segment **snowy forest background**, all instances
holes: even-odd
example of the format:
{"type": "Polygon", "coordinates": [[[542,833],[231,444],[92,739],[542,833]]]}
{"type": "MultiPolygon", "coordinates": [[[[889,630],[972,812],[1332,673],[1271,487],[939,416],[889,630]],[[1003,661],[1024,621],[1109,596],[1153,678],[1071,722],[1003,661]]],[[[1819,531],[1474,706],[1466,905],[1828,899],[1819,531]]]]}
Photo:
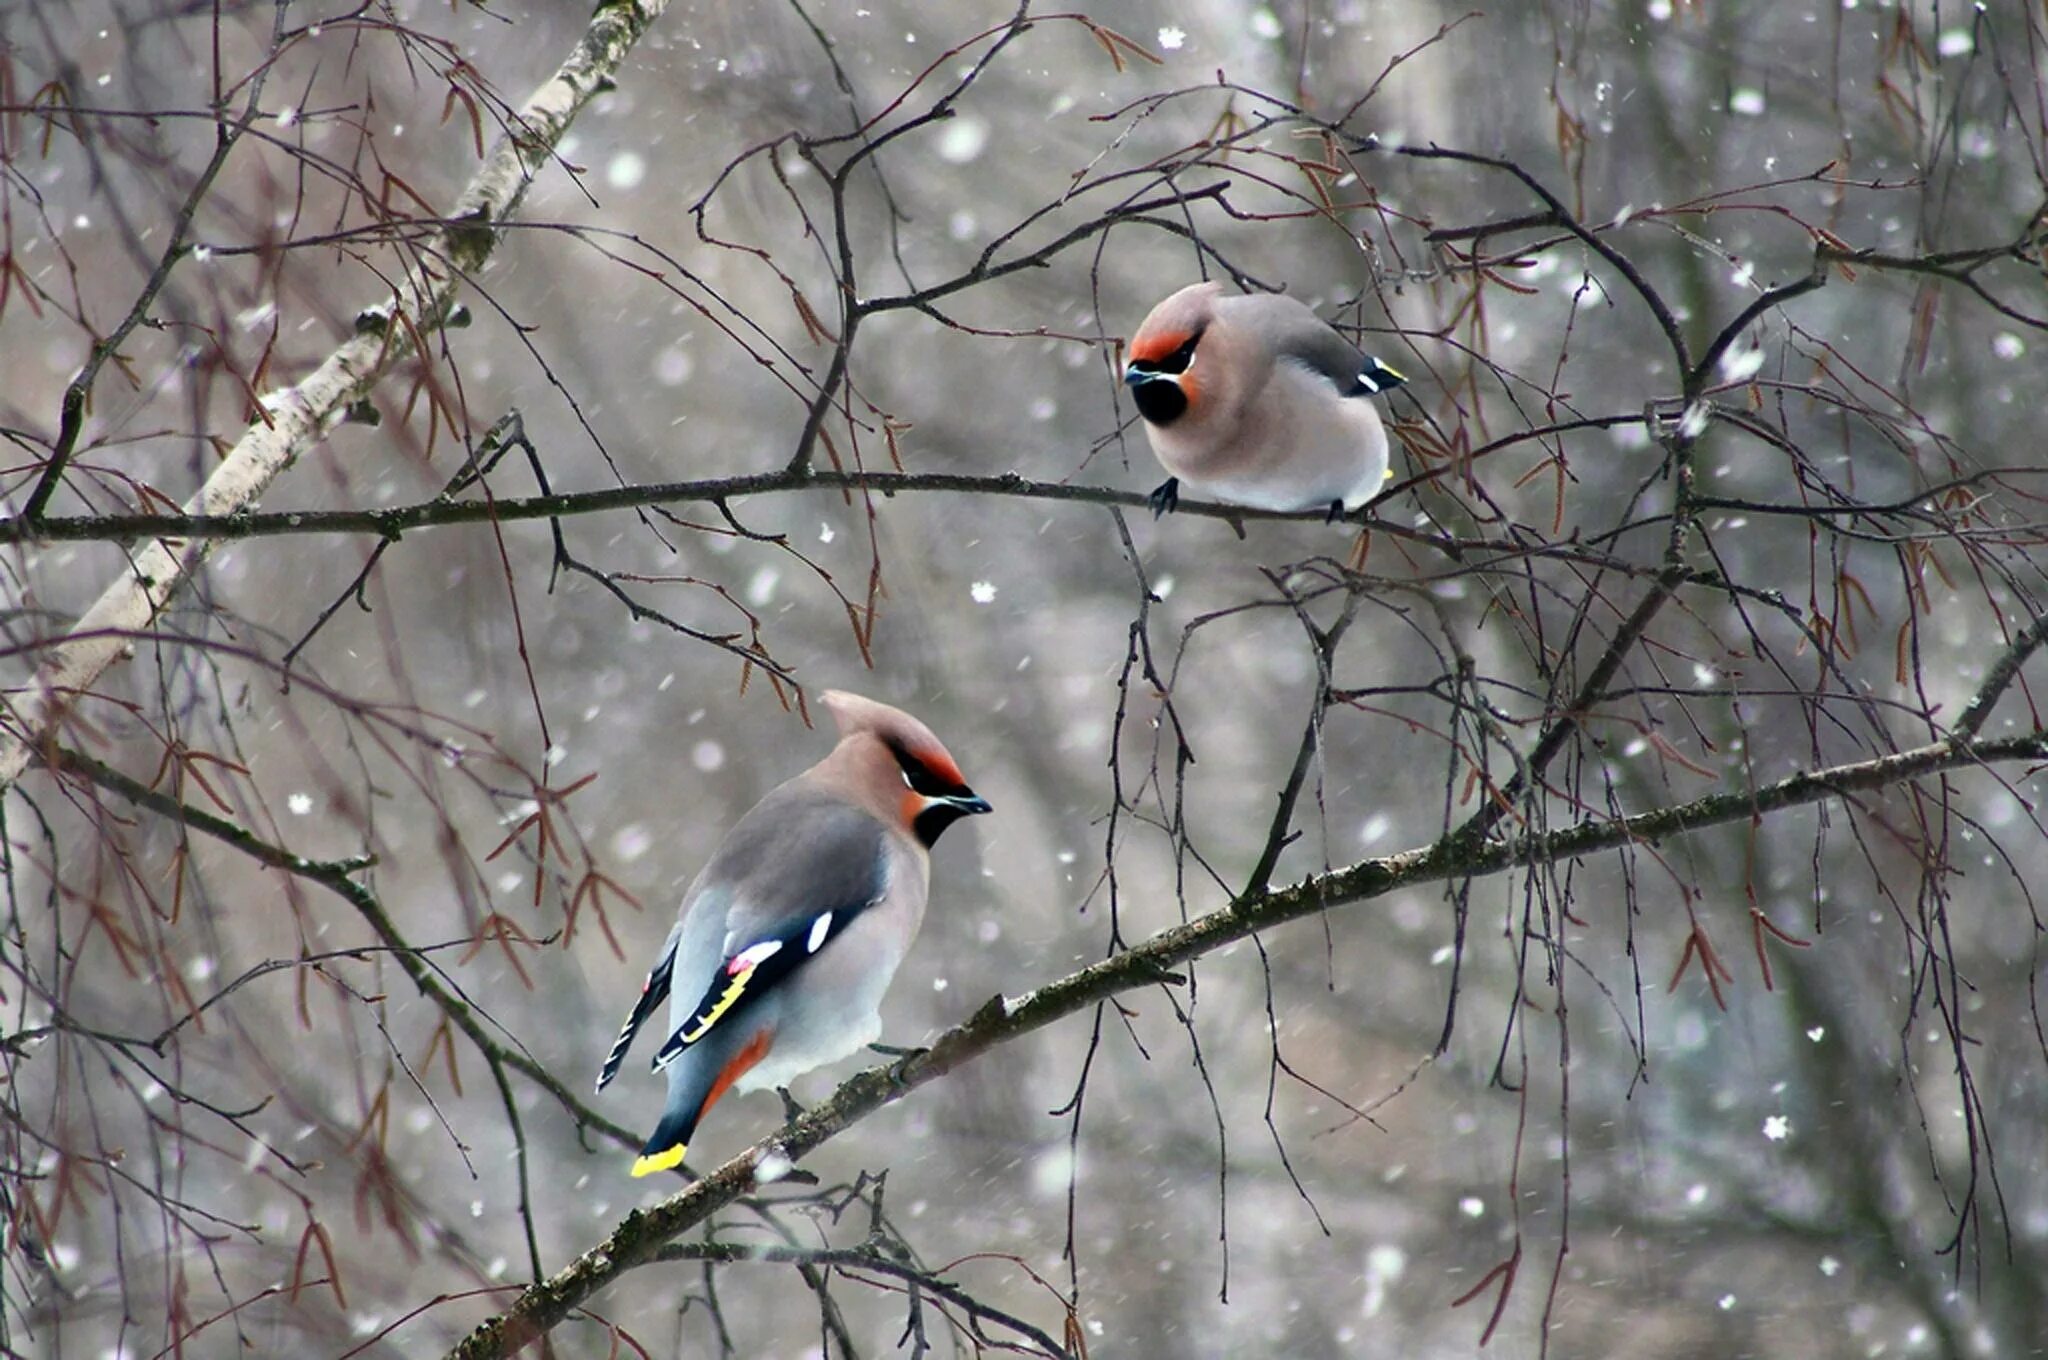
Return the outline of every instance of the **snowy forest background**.
{"type": "Polygon", "coordinates": [[[0,1355],[952,1354],[1637,1356],[2030,1354],[2048,1346],[2048,1051],[2042,1020],[2041,661],[2048,12],[2035,3],[1245,3],[612,5],[0,0],[0,1190],[0,1355]],[[938,1048],[889,1080],[814,1074],[795,1129],[766,1094],[723,1103],[691,1149],[696,1189],[626,1177],[661,1095],[638,1057],[600,1098],[588,1086],[690,876],[746,806],[829,748],[822,687],[872,693],[926,718],[994,807],[937,850],[931,915],[884,1009],[886,1040],[938,1048]],[[1359,526],[1191,506],[1156,524],[1141,503],[1159,476],[1118,381],[1120,343],[1159,296],[1203,275],[1294,292],[1402,371],[1393,490],[1359,526]],[[751,1145],[774,1137],[797,1171],[757,1187],[751,1145]]]}

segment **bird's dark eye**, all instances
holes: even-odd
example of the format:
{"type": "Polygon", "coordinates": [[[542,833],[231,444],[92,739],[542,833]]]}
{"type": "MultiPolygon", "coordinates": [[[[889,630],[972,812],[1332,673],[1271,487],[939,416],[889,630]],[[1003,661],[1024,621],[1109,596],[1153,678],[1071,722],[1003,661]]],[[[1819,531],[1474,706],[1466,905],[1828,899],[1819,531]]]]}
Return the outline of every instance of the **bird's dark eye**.
{"type": "Polygon", "coordinates": [[[1151,367],[1158,373],[1176,375],[1186,372],[1192,362],[1200,336],[1198,332],[1178,348],[1151,367]]]}
{"type": "Polygon", "coordinates": [[[960,791],[951,781],[937,776],[922,762],[905,751],[895,750],[894,754],[900,766],[906,787],[924,797],[947,797],[960,791]]]}

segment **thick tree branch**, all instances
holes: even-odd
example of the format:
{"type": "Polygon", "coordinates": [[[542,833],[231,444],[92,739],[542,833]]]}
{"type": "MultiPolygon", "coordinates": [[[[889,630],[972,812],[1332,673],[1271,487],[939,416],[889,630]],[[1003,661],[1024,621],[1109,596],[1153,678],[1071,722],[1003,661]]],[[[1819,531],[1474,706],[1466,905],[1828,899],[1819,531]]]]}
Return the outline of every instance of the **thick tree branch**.
{"type": "Polygon", "coordinates": [[[1426,883],[1498,873],[1520,866],[1599,854],[1632,844],[1757,817],[1966,767],[2048,759],[2048,736],[2039,733],[1981,743],[1942,741],[1887,756],[1804,772],[1753,790],[1736,790],[1609,821],[1586,821],[1554,834],[1475,843],[1453,834],[1432,845],[1305,879],[1292,887],[1250,895],[1015,999],[994,997],[964,1023],[940,1035],[930,1049],[893,1066],[868,1069],[845,1081],[831,1097],[687,1188],[651,1208],[628,1213],[606,1240],[518,1298],[447,1353],[450,1360],[508,1357],[546,1332],[629,1269],[658,1258],[667,1243],[755,1188],[755,1168],[768,1158],[798,1160],[863,1118],[999,1046],[1128,991],[1156,984],[1162,974],[1258,932],[1338,906],[1365,901],[1426,883]]]}
{"type": "MultiPolygon", "coordinates": [[[[414,530],[455,525],[552,519],[687,502],[708,502],[813,489],[873,491],[882,495],[941,492],[1122,507],[1148,507],[1146,491],[1026,478],[1017,473],[973,474],[791,466],[777,471],[664,483],[648,483],[533,496],[457,500],[447,496],[383,509],[162,514],[117,514],[46,518],[33,526],[19,519],[0,519],[0,543],[73,541],[116,542],[148,537],[231,540],[314,534],[367,534],[392,540],[414,530]]],[[[1544,424],[1502,436],[1470,451],[1465,465],[1558,433],[1644,423],[1641,413],[1544,424]]],[[[1325,510],[1283,511],[1182,498],[1174,513],[1239,522],[1266,520],[1327,521],[1325,510]]],[[[1393,485],[1381,499],[1453,474],[1439,467],[1393,485]]],[[[1358,523],[1364,512],[1353,512],[1344,518],[1358,523]]]]}

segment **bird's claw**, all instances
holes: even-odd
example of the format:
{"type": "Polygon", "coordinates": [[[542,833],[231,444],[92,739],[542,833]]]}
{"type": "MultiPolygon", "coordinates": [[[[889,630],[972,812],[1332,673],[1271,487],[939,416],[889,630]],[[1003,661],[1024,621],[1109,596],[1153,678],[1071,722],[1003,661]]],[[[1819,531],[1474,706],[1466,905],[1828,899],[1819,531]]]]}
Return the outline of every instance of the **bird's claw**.
{"type": "Polygon", "coordinates": [[[1177,509],[1179,494],[1179,484],[1177,478],[1170,477],[1148,494],[1147,503],[1153,512],[1155,520],[1177,509]]]}
{"type": "Polygon", "coordinates": [[[900,1048],[873,1042],[868,1048],[883,1056],[894,1057],[898,1060],[889,1067],[888,1074],[891,1084],[900,1090],[907,1088],[906,1071],[908,1064],[931,1051],[926,1047],[900,1048]]]}
{"type": "Polygon", "coordinates": [[[913,1057],[929,1050],[923,1047],[906,1048],[875,1042],[868,1045],[869,1050],[881,1056],[901,1058],[913,1057]]]}
{"type": "Polygon", "coordinates": [[[805,1114],[805,1110],[786,1087],[778,1086],[776,1091],[783,1104],[786,1123],[792,1123],[805,1114]]]}

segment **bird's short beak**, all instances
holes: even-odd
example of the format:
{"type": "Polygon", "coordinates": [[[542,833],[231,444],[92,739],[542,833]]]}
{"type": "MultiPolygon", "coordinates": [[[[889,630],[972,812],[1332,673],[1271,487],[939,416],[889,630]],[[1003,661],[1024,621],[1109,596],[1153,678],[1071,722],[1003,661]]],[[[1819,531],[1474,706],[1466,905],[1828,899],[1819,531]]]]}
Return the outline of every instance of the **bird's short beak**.
{"type": "Polygon", "coordinates": [[[965,815],[975,815],[993,812],[992,805],[985,799],[977,795],[965,795],[934,800],[950,805],[965,815]]]}
{"type": "Polygon", "coordinates": [[[1155,372],[1142,369],[1136,365],[1130,365],[1124,370],[1123,381],[1127,386],[1134,387],[1163,376],[1155,372]]]}

